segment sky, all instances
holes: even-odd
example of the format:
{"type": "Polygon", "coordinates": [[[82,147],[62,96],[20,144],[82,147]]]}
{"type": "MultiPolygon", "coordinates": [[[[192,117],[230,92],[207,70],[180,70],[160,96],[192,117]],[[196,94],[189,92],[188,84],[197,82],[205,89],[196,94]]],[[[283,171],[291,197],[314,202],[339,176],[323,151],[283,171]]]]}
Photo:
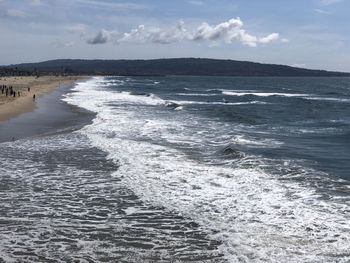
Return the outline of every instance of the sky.
{"type": "Polygon", "coordinates": [[[142,59],[188,57],[195,57],[239,60],[288,65],[307,68],[333,70],[350,72],[350,0],[171,0],[141,0],[137,1],[119,0],[0,0],[0,65],[4,65],[64,58],[99,59],[142,59]]]}

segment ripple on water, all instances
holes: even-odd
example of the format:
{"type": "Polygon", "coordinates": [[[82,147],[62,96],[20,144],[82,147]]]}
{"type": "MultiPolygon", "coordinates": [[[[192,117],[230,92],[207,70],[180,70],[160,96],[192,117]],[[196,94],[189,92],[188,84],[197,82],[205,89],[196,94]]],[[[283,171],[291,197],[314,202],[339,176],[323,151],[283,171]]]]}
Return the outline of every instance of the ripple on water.
{"type": "Polygon", "coordinates": [[[192,221],[158,207],[153,207],[143,202],[116,177],[110,175],[119,168],[116,164],[106,160],[104,153],[92,147],[84,136],[76,134],[62,134],[57,136],[0,145],[1,154],[0,183],[0,196],[1,202],[0,215],[0,262],[120,262],[144,262],[150,261],[165,262],[174,261],[183,262],[187,261],[202,262],[224,262],[217,248],[219,243],[210,239],[197,224],[192,221]]]}

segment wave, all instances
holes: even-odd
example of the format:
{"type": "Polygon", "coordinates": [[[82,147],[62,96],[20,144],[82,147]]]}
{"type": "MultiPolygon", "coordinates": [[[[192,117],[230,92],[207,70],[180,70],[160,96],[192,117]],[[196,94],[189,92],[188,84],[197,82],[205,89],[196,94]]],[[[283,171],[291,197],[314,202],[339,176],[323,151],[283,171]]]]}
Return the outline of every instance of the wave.
{"type": "MultiPolygon", "coordinates": [[[[80,91],[86,88],[86,92],[80,95],[85,96],[86,100],[87,107],[92,107],[92,105],[96,105],[99,107],[103,107],[103,104],[107,102],[111,105],[118,104],[137,104],[156,105],[160,105],[165,104],[165,101],[155,95],[151,93],[125,92],[125,91],[120,92],[118,91],[112,92],[109,90],[104,89],[109,86],[109,83],[103,83],[100,77],[96,77],[91,80],[86,82],[78,82],[76,88],[72,91],[80,91]]],[[[67,95],[65,101],[70,101],[74,95],[74,93],[67,95]]]]}
{"type": "Polygon", "coordinates": [[[221,90],[222,92],[222,94],[232,96],[245,96],[250,95],[264,97],[276,96],[283,97],[306,97],[311,95],[305,94],[299,94],[287,93],[269,92],[257,92],[251,91],[253,92],[247,91],[236,91],[238,90],[233,91],[225,90],[221,90]]]}
{"type": "Polygon", "coordinates": [[[337,98],[327,97],[313,96],[311,97],[307,97],[304,99],[313,100],[323,101],[338,102],[343,102],[347,103],[350,102],[350,99],[344,98],[337,98]]]}
{"type": "Polygon", "coordinates": [[[220,102],[196,101],[173,101],[177,103],[177,104],[184,105],[242,105],[259,104],[263,105],[267,104],[271,104],[270,103],[262,101],[256,101],[238,102],[234,102],[224,101],[220,102]]]}
{"type": "Polygon", "coordinates": [[[284,143],[279,141],[271,139],[263,139],[253,138],[248,136],[242,135],[235,135],[231,140],[231,142],[235,144],[248,146],[257,147],[268,147],[273,148],[281,146],[284,143]]]}
{"type": "Polygon", "coordinates": [[[245,154],[236,149],[235,148],[232,144],[228,145],[219,150],[218,153],[219,155],[224,157],[226,158],[241,159],[245,157],[245,154]]]}
{"type": "MultiPolygon", "coordinates": [[[[70,103],[94,111],[97,115],[92,124],[79,131],[89,138],[92,144],[106,152],[109,158],[120,165],[119,170],[114,173],[115,177],[121,178],[126,186],[131,189],[145,201],[163,207],[194,220],[211,233],[212,238],[221,241],[220,250],[230,262],[264,261],[275,262],[304,262],[333,261],[335,256],[349,261],[349,219],[346,212],[349,208],[345,202],[322,199],[316,190],[291,180],[283,180],[263,170],[264,162],[260,160],[261,166],[245,168],[240,166],[218,165],[211,165],[190,158],[181,151],[139,136],[152,134],[158,141],[165,138],[168,131],[176,128],[176,134],[181,138],[181,130],[187,131],[192,125],[196,125],[197,119],[182,117],[181,122],[158,117],[153,119],[139,108],[121,107],[117,109],[110,107],[117,100],[121,103],[129,104],[130,102],[148,105],[157,105],[164,102],[160,98],[141,97],[133,95],[100,90],[94,79],[83,84],[78,84],[72,93],[65,99],[70,103]]],[[[237,137],[236,143],[260,144],[259,142],[237,137]]],[[[179,101],[175,103],[183,104],[196,102],[179,101]]],[[[270,143],[262,141],[262,145],[270,143]]]]}
{"type": "Polygon", "coordinates": [[[217,96],[221,94],[211,94],[195,93],[177,93],[174,95],[183,96],[204,96],[202,97],[217,96]]]}
{"type": "Polygon", "coordinates": [[[220,89],[207,89],[205,90],[209,93],[218,94],[222,94],[222,90],[220,89]]]}
{"type": "MultiPolygon", "coordinates": [[[[215,89],[207,89],[208,94],[198,93],[178,93],[175,95],[184,96],[192,96],[205,97],[222,95],[233,96],[240,96],[238,97],[246,96],[269,97],[276,97],[299,98],[309,100],[327,101],[334,102],[341,102],[345,103],[350,102],[350,99],[346,98],[325,97],[321,96],[316,96],[311,94],[293,93],[268,92],[264,92],[253,90],[233,90],[219,89],[221,90],[215,89]]],[[[329,95],[334,94],[336,95],[338,93],[330,92],[329,95]]]]}
{"type": "Polygon", "coordinates": [[[303,94],[289,93],[269,92],[246,91],[239,90],[230,91],[228,90],[222,90],[222,94],[230,96],[247,96],[252,95],[250,96],[267,97],[271,97],[275,96],[282,97],[293,97],[305,99],[310,100],[328,101],[337,102],[350,102],[350,99],[346,98],[341,98],[327,97],[317,96],[310,94],[303,94]]]}

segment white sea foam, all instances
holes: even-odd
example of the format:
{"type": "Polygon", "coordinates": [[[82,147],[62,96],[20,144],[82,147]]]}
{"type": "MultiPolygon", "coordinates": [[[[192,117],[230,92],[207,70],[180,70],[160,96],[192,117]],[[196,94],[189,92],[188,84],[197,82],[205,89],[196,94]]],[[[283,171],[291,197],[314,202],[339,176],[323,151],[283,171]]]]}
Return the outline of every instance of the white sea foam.
{"type": "Polygon", "coordinates": [[[177,103],[177,104],[184,105],[189,105],[193,104],[198,105],[242,105],[257,104],[266,105],[264,104],[269,104],[269,103],[261,101],[256,101],[238,102],[234,102],[224,101],[218,102],[212,101],[214,102],[202,101],[173,101],[177,103]]]}
{"type": "Polygon", "coordinates": [[[185,96],[197,96],[202,97],[217,96],[221,94],[211,94],[195,93],[177,93],[174,95],[185,96]]]}
{"type": "Polygon", "coordinates": [[[315,96],[311,96],[313,97],[308,97],[305,99],[312,100],[326,101],[337,102],[343,102],[345,103],[350,102],[350,99],[342,98],[337,98],[327,97],[315,96]]]}
{"type": "MultiPolygon", "coordinates": [[[[103,86],[105,87],[110,85],[108,84],[100,84],[103,82],[97,77],[93,79],[93,81],[86,82],[81,82],[77,84],[77,88],[74,90],[82,90],[86,91],[82,95],[86,100],[86,108],[94,106],[101,107],[105,106],[106,103],[113,104],[136,104],[156,105],[165,104],[165,101],[161,99],[153,94],[149,94],[149,96],[143,96],[133,95],[129,92],[117,92],[119,91],[111,92],[103,89],[95,90],[90,87],[97,87],[103,86]]],[[[66,100],[70,100],[74,93],[72,94],[68,94],[66,100]]]]}
{"type": "Polygon", "coordinates": [[[248,91],[230,90],[221,90],[223,94],[231,96],[242,96],[251,95],[263,97],[277,96],[286,97],[306,97],[310,95],[306,94],[300,94],[286,93],[270,92],[266,92],[248,91]]]}
{"type": "Polygon", "coordinates": [[[290,131],[294,133],[307,134],[334,134],[338,132],[341,133],[342,131],[343,130],[332,127],[328,127],[330,128],[322,128],[306,129],[307,128],[301,129],[290,129],[290,131]]]}
{"type": "Polygon", "coordinates": [[[278,147],[284,143],[282,142],[271,139],[262,139],[254,138],[244,135],[235,135],[231,140],[232,143],[242,145],[258,147],[260,146],[265,147],[269,147],[271,148],[278,147]]]}
{"type": "MultiPolygon", "coordinates": [[[[181,138],[181,131],[186,131],[188,125],[196,126],[196,120],[186,120],[185,116],[180,120],[156,117],[152,118],[144,112],[146,106],[156,107],[162,100],[103,90],[99,85],[100,77],[84,83],[78,84],[74,92],[67,97],[65,101],[98,113],[93,123],[80,131],[89,137],[93,144],[108,153],[108,158],[120,164],[119,170],[115,172],[114,176],[122,178],[124,184],[144,200],[177,212],[196,221],[205,229],[211,231],[212,237],[222,242],[220,248],[226,257],[231,262],[330,262],[336,259],[340,262],[346,262],[350,260],[349,246],[350,242],[349,203],[320,199],[315,189],[306,187],[292,181],[283,181],[257,167],[251,168],[233,168],[229,166],[216,166],[189,159],[183,152],[145,139],[153,136],[159,139],[168,137],[171,130],[181,138]],[[117,102],[131,107],[112,107],[117,102]]],[[[248,142],[246,138],[237,138],[238,143],[248,142]]],[[[188,140],[194,139],[188,136],[188,140]]]]}
{"type": "Polygon", "coordinates": [[[247,90],[228,90],[222,89],[222,94],[230,96],[244,96],[251,95],[261,97],[269,97],[273,96],[286,97],[297,97],[309,100],[329,101],[336,102],[350,102],[350,99],[344,98],[335,98],[331,97],[317,96],[310,94],[304,94],[290,93],[270,92],[264,92],[252,90],[251,91],[247,90]]]}

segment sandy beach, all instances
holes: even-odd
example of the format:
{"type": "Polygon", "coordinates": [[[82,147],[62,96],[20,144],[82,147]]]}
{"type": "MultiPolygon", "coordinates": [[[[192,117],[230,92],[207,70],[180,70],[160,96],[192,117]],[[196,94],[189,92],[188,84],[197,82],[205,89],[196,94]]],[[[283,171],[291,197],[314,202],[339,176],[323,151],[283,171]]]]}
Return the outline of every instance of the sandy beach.
{"type": "Polygon", "coordinates": [[[71,76],[67,77],[61,76],[58,77],[54,76],[44,76],[39,78],[33,77],[4,77],[0,78],[0,121],[4,121],[17,116],[23,113],[33,111],[36,106],[35,100],[33,98],[34,93],[36,98],[46,94],[59,87],[72,84],[79,79],[81,79],[84,77],[79,77],[71,76]],[[2,85],[6,85],[7,87],[12,86],[14,91],[16,92],[16,97],[10,96],[6,96],[6,94],[1,92],[2,85]],[[20,96],[18,96],[18,92],[20,92],[20,96]],[[27,89],[30,88],[30,91],[27,89]]]}

